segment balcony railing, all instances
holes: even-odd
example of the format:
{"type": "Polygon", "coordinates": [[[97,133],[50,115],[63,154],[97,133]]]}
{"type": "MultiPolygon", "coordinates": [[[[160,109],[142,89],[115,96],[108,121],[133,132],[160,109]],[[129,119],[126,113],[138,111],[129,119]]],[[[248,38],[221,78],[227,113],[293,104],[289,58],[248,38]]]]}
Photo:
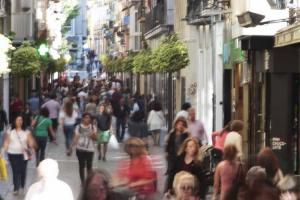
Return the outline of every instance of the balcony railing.
{"type": "Polygon", "coordinates": [[[164,25],[166,21],[166,14],[165,7],[163,3],[158,3],[156,7],[153,8],[150,12],[145,14],[145,32],[147,32],[156,27],[160,25],[164,25]]]}
{"type": "Polygon", "coordinates": [[[197,25],[206,24],[210,22],[210,17],[212,14],[215,15],[217,11],[218,12],[229,7],[230,1],[228,0],[222,0],[224,1],[216,0],[202,0],[194,1],[188,0],[187,9],[187,14],[186,19],[190,25],[197,25]]]}

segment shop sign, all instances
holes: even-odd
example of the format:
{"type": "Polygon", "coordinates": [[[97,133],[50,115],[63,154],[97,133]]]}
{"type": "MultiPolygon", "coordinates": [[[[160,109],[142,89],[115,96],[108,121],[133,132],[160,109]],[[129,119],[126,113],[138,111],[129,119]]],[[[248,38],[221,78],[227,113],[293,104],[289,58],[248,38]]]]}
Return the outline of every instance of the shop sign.
{"type": "Polygon", "coordinates": [[[281,138],[277,137],[273,137],[271,140],[272,149],[275,150],[282,150],[283,147],[287,145],[287,143],[283,141],[282,140],[281,138]]]}

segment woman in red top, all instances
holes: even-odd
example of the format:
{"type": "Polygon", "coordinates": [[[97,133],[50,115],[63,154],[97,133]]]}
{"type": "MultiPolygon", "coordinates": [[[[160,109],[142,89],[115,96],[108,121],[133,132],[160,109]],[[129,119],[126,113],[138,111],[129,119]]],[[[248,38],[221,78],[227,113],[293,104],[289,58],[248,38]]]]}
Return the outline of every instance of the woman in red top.
{"type": "Polygon", "coordinates": [[[129,155],[130,159],[119,166],[123,166],[118,169],[118,178],[121,179],[119,183],[120,185],[125,186],[135,191],[140,199],[146,199],[151,196],[156,192],[156,172],[153,170],[151,161],[148,155],[144,141],[138,138],[132,138],[128,139],[125,143],[125,152],[129,155]]]}

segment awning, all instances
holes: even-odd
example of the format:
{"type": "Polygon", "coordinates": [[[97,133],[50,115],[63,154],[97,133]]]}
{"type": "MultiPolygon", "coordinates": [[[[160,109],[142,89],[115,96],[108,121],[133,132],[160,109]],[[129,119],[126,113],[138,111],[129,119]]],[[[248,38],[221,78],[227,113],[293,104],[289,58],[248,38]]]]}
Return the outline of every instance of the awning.
{"type": "Polygon", "coordinates": [[[278,31],[275,36],[275,47],[280,47],[289,45],[293,44],[300,43],[300,22],[298,22],[294,24],[286,27],[278,31]]]}

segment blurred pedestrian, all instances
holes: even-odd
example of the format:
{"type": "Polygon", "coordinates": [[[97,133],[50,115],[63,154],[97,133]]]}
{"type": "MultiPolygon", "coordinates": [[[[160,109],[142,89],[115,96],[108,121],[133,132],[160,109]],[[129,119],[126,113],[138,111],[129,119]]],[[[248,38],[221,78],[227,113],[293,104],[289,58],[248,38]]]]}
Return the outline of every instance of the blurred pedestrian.
{"type": "Polygon", "coordinates": [[[130,108],[125,103],[125,99],[123,98],[121,98],[117,105],[114,107],[113,108],[114,115],[116,116],[116,130],[118,142],[122,142],[124,138],[125,132],[126,121],[130,113],[130,108]]]}
{"type": "Polygon", "coordinates": [[[170,177],[168,185],[168,190],[171,191],[172,189],[173,181],[176,174],[181,171],[185,171],[190,173],[196,177],[198,187],[198,191],[194,195],[201,198],[201,199],[205,199],[206,192],[207,188],[207,185],[205,175],[202,169],[200,160],[199,159],[199,146],[198,139],[194,138],[191,137],[186,139],[181,146],[177,157],[174,165],[174,169],[170,172],[170,177]]]}
{"type": "Polygon", "coordinates": [[[96,118],[98,130],[98,150],[99,154],[98,156],[98,160],[101,160],[106,161],[107,146],[110,138],[111,119],[111,115],[106,112],[106,109],[104,104],[101,104],[99,107],[99,113],[96,118]]]}
{"type": "Polygon", "coordinates": [[[13,97],[13,98],[10,104],[10,122],[12,123],[14,122],[16,117],[19,115],[21,115],[24,110],[24,105],[22,101],[19,97],[18,94],[15,94],[13,97]]]}
{"type": "Polygon", "coordinates": [[[82,117],[82,119],[81,124],[77,125],[75,129],[75,134],[73,138],[73,142],[70,149],[70,152],[72,152],[73,147],[77,146],[76,147],[76,153],[79,163],[79,171],[81,182],[82,183],[84,182],[85,178],[85,168],[87,171],[87,173],[91,171],[92,167],[94,153],[96,149],[94,142],[97,138],[97,133],[96,135],[97,130],[95,126],[92,123],[92,117],[90,113],[84,113],[82,117]]]}
{"type": "Polygon", "coordinates": [[[2,108],[2,104],[0,100],[0,148],[2,147],[5,134],[6,130],[7,130],[8,122],[6,111],[2,108]]]}
{"type": "Polygon", "coordinates": [[[188,111],[188,109],[191,108],[191,104],[188,102],[186,102],[182,104],[181,109],[176,115],[175,120],[179,117],[184,117],[187,121],[188,119],[188,114],[189,116],[188,111]]]}
{"type": "Polygon", "coordinates": [[[207,145],[208,143],[208,138],[205,130],[204,125],[200,120],[196,120],[196,113],[195,108],[192,108],[192,107],[188,109],[188,120],[187,118],[188,125],[188,129],[191,134],[192,137],[197,138],[201,145],[207,145]]]}
{"type": "Polygon", "coordinates": [[[231,145],[231,144],[235,145],[238,151],[237,159],[242,160],[242,154],[243,156],[242,147],[242,132],[244,128],[244,122],[240,120],[233,120],[230,125],[230,132],[227,134],[224,145],[226,147],[227,145],[231,145]]]}
{"type": "Polygon", "coordinates": [[[238,200],[279,200],[279,193],[278,189],[271,184],[267,179],[266,170],[263,168],[259,166],[252,166],[247,173],[245,180],[245,187],[243,187],[242,191],[241,189],[238,195],[238,200]]]}
{"type": "Polygon", "coordinates": [[[257,165],[262,167],[266,169],[266,172],[268,180],[275,186],[276,186],[283,177],[283,174],[279,166],[279,162],[278,159],[272,149],[268,147],[264,147],[266,148],[261,149],[257,156],[257,165]]]}
{"type": "Polygon", "coordinates": [[[200,200],[200,198],[196,196],[198,195],[197,190],[197,181],[195,176],[188,172],[184,171],[179,171],[175,176],[173,184],[173,188],[175,192],[173,195],[168,193],[167,195],[166,193],[164,200],[200,200]]]}
{"type": "Polygon", "coordinates": [[[300,181],[299,176],[287,175],[282,179],[281,179],[277,185],[277,186],[280,190],[281,191],[280,200],[299,200],[300,198],[300,181]],[[296,177],[298,177],[298,181],[297,179],[296,177]]]}
{"type": "Polygon", "coordinates": [[[33,134],[35,138],[36,144],[37,142],[36,155],[36,166],[38,166],[39,162],[45,159],[45,151],[48,139],[48,130],[54,139],[55,138],[55,134],[52,127],[52,121],[49,117],[49,112],[47,108],[45,107],[43,108],[41,108],[40,114],[34,117],[31,123],[31,125],[33,128],[33,134]]]}
{"type": "Polygon", "coordinates": [[[33,116],[37,115],[39,112],[40,104],[40,100],[37,96],[35,92],[33,92],[32,91],[31,96],[27,101],[27,104],[29,109],[30,115],[33,116]]]}
{"type": "Polygon", "coordinates": [[[141,139],[148,145],[148,140],[147,142],[148,135],[148,131],[147,124],[143,121],[144,115],[144,113],[140,111],[137,111],[133,113],[128,121],[128,132],[131,137],[137,137],[141,139]]]}
{"type": "Polygon", "coordinates": [[[87,177],[84,183],[80,194],[78,200],[119,200],[115,198],[114,197],[111,191],[110,180],[111,179],[107,172],[98,169],[96,170],[92,170],[87,177]]]}
{"type": "Polygon", "coordinates": [[[237,160],[238,151],[235,145],[226,145],[224,151],[224,160],[220,162],[217,166],[214,177],[213,196],[213,200],[219,199],[220,200],[236,200],[237,198],[239,188],[243,185],[244,182],[243,169],[241,162],[237,160]]]}
{"type": "Polygon", "coordinates": [[[69,157],[71,155],[70,152],[70,145],[71,145],[74,134],[75,125],[77,121],[78,116],[77,112],[73,109],[73,102],[71,101],[69,101],[64,104],[64,107],[62,113],[61,111],[59,117],[61,126],[63,127],[63,132],[65,136],[65,141],[66,153],[69,157]]]}
{"type": "Polygon", "coordinates": [[[128,139],[125,143],[125,148],[124,146],[125,152],[130,156],[130,161],[122,162],[119,168],[117,173],[117,177],[119,180],[118,184],[126,187],[133,190],[137,193],[138,199],[151,199],[156,191],[156,183],[157,181],[156,172],[153,170],[152,165],[150,158],[146,149],[146,145],[144,141],[138,138],[132,138],[128,139]]]}
{"type": "MultiPolygon", "coordinates": [[[[190,135],[187,128],[187,122],[185,118],[183,117],[178,117],[175,121],[173,127],[168,136],[166,143],[166,148],[165,148],[167,164],[167,170],[166,174],[168,175],[166,183],[170,183],[170,172],[174,170],[174,168],[178,152],[181,145],[190,135]]],[[[167,192],[168,188],[166,184],[165,192],[167,192]]]]}
{"type": "Polygon", "coordinates": [[[8,130],[4,142],[3,146],[1,150],[1,157],[7,151],[10,164],[12,169],[13,177],[13,183],[14,187],[13,194],[18,196],[19,192],[24,193],[26,177],[27,163],[31,155],[26,151],[30,149],[33,150],[35,146],[34,140],[30,132],[24,128],[23,123],[23,117],[19,115],[15,119],[12,125],[11,130],[8,130]]]}
{"type": "MultiPolygon", "coordinates": [[[[42,108],[45,107],[49,110],[49,116],[52,121],[52,126],[55,133],[56,133],[58,125],[58,119],[60,107],[60,105],[56,99],[56,95],[54,92],[50,97],[51,99],[47,101],[47,102],[42,105],[42,108]]],[[[49,133],[50,142],[55,142],[53,143],[57,144],[54,137],[49,133]]]]}
{"type": "Polygon", "coordinates": [[[224,144],[227,136],[230,131],[230,126],[231,122],[229,122],[222,130],[214,132],[212,135],[212,140],[213,146],[217,149],[221,150],[223,153],[224,149],[224,144]]]}
{"type": "Polygon", "coordinates": [[[159,146],[160,144],[160,138],[161,130],[165,125],[166,122],[165,121],[164,115],[162,111],[161,105],[157,102],[155,101],[153,105],[153,109],[149,113],[147,121],[148,129],[150,132],[153,138],[154,144],[155,145],[159,146]]]}
{"type": "Polygon", "coordinates": [[[45,159],[39,164],[38,169],[38,173],[40,180],[37,182],[31,185],[25,197],[25,200],[74,200],[73,196],[72,191],[69,185],[62,181],[57,178],[59,172],[58,165],[57,161],[56,161],[52,159],[45,159]]]}

